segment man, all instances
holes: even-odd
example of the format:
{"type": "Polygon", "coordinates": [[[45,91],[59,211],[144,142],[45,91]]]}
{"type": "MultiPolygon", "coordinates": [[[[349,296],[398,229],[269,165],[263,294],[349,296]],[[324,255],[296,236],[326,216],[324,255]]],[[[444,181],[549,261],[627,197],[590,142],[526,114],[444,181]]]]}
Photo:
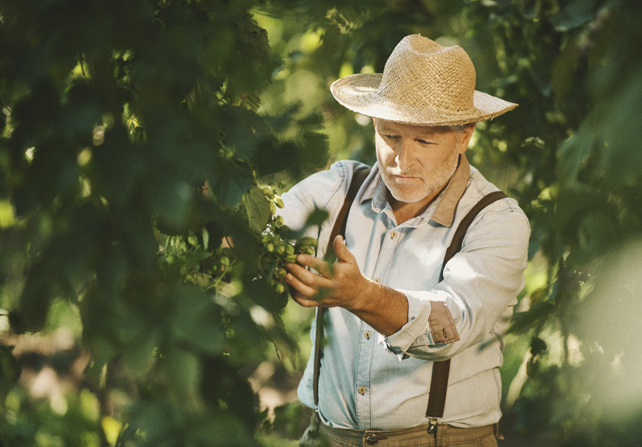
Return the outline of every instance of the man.
{"type": "Polygon", "coordinates": [[[482,209],[468,229],[460,251],[447,263],[440,281],[443,255],[464,215],[485,195],[498,189],[467,163],[465,153],[477,121],[493,118],[518,106],[475,90],[475,70],[469,57],[461,47],[445,47],[418,35],[404,37],[388,59],[383,74],[358,74],[335,81],[330,90],[343,106],[374,119],[377,162],[360,188],[349,212],[345,234],[331,242],[338,261],[330,265],[321,259],[334,222],[360,163],[343,160],[303,181],[284,196],[283,219],[293,230],[302,228],[308,214],[317,207],[328,209],[331,218],[320,228],[307,230],[319,240],[319,257],[299,255],[296,263],[288,264],[287,280],[294,300],[305,307],[321,306],[326,309],[323,326],[325,340],[318,382],[318,405],[313,397],[314,357],[308,364],[298,390],[300,400],[317,411],[300,445],[331,445],[496,446],[495,425],[500,417],[500,377],[502,336],[509,323],[516,297],[524,284],[529,228],[525,215],[513,199],[503,198],[482,209]],[[430,397],[432,366],[451,358],[444,412],[438,420],[426,420],[426,405],[430,397]]]}

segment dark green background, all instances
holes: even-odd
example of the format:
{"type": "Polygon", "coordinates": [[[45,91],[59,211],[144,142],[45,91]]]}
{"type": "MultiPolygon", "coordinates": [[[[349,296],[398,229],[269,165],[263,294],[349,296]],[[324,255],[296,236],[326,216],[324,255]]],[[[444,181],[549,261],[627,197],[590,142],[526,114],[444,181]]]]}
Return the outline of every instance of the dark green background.
{"type": "Polygon", "coordinates": [[[288,303],[267,279],[263,227],[273,225],[274,193],[339,157],[374,161],[370,122],[340,107],[327,88],[338,76],[380,70],[400,38],[412,32],[465,48],[477,66],[477,89],[521,104],[515,111],[478,127],[468,157],[475,166],[522,205],[533,226],[527,282],[509,335],[503,371],[506,445],[639,446],[642,411],[641,351],[637,345],[642,225],[642,153],[639,149],[642,72],[640,57],[642,5],[634,0],[405,0],[340,1],[164,0],[0,0],[0,431],[5,446],[183,446],[282,445],[299,436],[305,413],[295,404],[279,408],[273,424],[247,381],[261,365],[271,365],[283,392],[294,387],[310,348],[306,333],[312,314],[288,303]],[[30,377],[50,370],[67,381],[50,383],[45,394],[35,393],[30,377]],[[233,250],[220,244],[226,235],[234,239],[233,250]],[[206,200],[200,190],[205,183],[210,191],[206,200]]]}

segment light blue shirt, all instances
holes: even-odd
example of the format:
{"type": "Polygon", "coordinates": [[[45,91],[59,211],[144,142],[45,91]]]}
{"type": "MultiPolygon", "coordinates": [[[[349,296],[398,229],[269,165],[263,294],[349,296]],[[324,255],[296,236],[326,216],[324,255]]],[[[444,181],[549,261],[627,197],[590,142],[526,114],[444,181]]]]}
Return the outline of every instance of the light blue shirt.
{"type": "MultiPolygon", "coordinates": [[[[451,368],[443,422],[462,428],[495,424],[500,418],[501,385],[499,371],[502,361],[503,334],[508,327],[516,297],[523,287],[530,230],[527,218],[515,200],[509,198],[493,203],[483,210],[472,223],[464,240],[462,250],[446,265],[443,282],[438,280],[444,254],[461,219],[484,195],[497,189],[462,157],[459,167],[447,187],[422,215],[397,225],[386,195],[386,187],[375,165],[357,195],[349,214],[346,232],[346,245],[356,258],[363,275],[404,293],[408,300],[408,322],[396,333],[386,338],[351,313],[341,308],[327,309],[324,332],[327,341],[321,364],[318,412],[324,422],[335,427],[363,429],[396,429],[416,426],[427,422],[425,417],[433,362],[451,358],[451,368]],[[446,303],[459,333],[459,341],[438,346],[434,344],[428,319],[434,301],[446,303]]],[[[308,214],[317,207],[327,209],[331,216],[321,228],[309,228],[306,233],[319,239],[318,257],[323,256],[336,215],[343,202],[355,169],[363,165],[349,160],[333,163],[329,170],[312,175],[283,195],[285,206],[281,213],[287,225],[296,230],[302,228],[308,214]]],[[[298,389],[299,400],[307,406],[315,408],[312,389],[313,359],[311,355],[298,389]]],[[[315,322],[310,333],[314,344],[315,322]]]]}

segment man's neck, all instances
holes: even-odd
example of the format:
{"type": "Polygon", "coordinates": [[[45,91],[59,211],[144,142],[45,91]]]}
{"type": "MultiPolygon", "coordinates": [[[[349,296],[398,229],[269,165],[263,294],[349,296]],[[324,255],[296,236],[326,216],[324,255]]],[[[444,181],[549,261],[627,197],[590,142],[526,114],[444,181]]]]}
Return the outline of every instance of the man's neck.
{"type": "Polygon", "coordinates": [[[422,214],[430,205],[443,189],[443,186],[440,190],[424,198],[417,202],[411,202],[413,203],[399,201],[392,196],[388,190],[387,194],[388,201],[392,209],[397,225],[400,225],[409,220],[422,214]]]}

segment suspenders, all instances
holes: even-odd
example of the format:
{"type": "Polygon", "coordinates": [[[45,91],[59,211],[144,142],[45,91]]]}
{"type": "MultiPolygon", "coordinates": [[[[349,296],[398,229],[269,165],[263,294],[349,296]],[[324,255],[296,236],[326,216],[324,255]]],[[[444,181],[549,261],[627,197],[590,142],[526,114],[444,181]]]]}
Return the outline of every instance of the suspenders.
{"type": "MultiPolygon", "coordinates": [[[[450,358],[444,361],[434,362],[426,417],[431,419],[431,428],[436,425],[435,419],[443,417],[450,366],[450,358]]],[[[456,230],[450,245],[446,251],[440,274],[440,281],[443,280],[443,273],[446,263],[461,249],[463,241],[469,226],[480,211],[495,201],[507,197],[502,191],[495,191],[483,197],[464,217],[456,230]]],[[[340,234],[345,236],[345,232],[348,211],[361,185],[371,169],[362,169],[355,172],[343,205],[338,214],[331,233],[326,253],[332,253],[332,244],[336,236],[340,234]]],[[[318,406],[318,386],[323,345],[323,317],[326,309],[318,306],[316,320],[316,333],[314,351],[313,388],[314,403],[318,406]]]]}
{"type": "MultiPolygon", "coordinates": [[[[434,429],[435,419],[443,417],[447,389],[450,366],[450,359],[442,361],[434,362],[426,418],[431,418],[431,428],[434,429]]],[[[463,240],[470,225],[479,212],[487,206],[496,201],[507,196],[501,191],[495,191],[484,196],[463,218],[456,230],[450,245],[446,251],[441,269],[439,282],[443,280],[443,272],[446,264],[462,247],[463,240]]]]}

